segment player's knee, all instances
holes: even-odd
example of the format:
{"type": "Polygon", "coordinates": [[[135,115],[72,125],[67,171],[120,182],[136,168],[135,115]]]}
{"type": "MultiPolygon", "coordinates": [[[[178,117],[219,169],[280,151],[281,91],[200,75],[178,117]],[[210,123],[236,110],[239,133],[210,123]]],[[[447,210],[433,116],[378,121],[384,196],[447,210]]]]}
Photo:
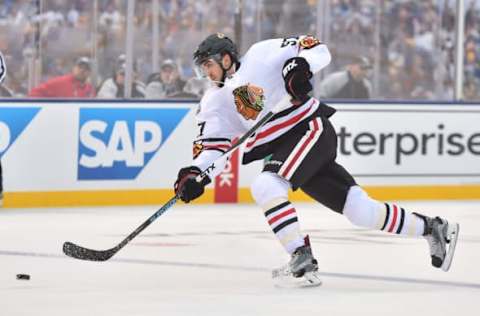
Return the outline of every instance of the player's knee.
{"type": "Polygon", "coordinates": [[[258,205],[263,206],[267,204],[276,199],[288,199],[288,190],[290,187],[290,183],[286,180],[271,172],[263,172],[258,175],[251,185],[251,193],[254,199],[258,205]]]}
{"type": "Polygon", "coordinates": [[[369,228],[374,228],[376,224],[377,219],[382,208],[380,203],[373,199],[369,197],[367,193],[362,189],[358,186],[352,186],[349,190],[343,210],[343,214],[355,225],[362,227],[369,228]]]}

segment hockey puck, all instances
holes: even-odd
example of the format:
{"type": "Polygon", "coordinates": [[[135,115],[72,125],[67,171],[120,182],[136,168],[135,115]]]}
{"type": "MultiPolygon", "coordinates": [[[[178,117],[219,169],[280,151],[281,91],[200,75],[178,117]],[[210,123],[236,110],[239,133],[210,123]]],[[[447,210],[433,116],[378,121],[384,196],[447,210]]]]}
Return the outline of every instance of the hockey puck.
{"type": "Polygon", "coordinates": [[[30,280],[30,275],[26,274],[17,274],[16,276],[17,280],[30,280]]]}

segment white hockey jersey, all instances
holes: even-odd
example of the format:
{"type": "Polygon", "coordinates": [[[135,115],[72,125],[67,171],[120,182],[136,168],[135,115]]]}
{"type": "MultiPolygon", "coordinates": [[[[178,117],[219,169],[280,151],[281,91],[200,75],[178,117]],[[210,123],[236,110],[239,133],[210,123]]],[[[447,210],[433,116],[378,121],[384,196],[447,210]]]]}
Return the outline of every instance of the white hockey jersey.
{"type": "MultiPolygon", "coordinates": [[[[228,149],[235,138],[241,136],[278,103],[287,93],[282,75],[282,68],[287,59],[298,56],[304,57],[310,65],[312,73],[316,73],[329,64],[331,57],[327,47],[312,36],[299,36],[301,37],[284,38],[265,40],[252,45],[240,61],[241,65],[237,72],[225,80],[224,86],[220,88],[215,86],[207,90],[200,103],[196,116],[199,132],[194,143],[194,165],[204,170],[228,149]],[[235,88],[248,84],[262,88],[264,92],[264,107],[255,121],[245,119],[237,110],[232,92],[235,88]]],[[[318,100],[312,99],[300,106],[294,106],[281,112],[258,130],[246,143],[244,151],[246,153],[281,136],[297,124],[312,115],[317,109],[319,105],[318,100]]],[[[215,163],[215,169],[209,174],[214,177],[223,170],[226,159],[215,163]]]]}

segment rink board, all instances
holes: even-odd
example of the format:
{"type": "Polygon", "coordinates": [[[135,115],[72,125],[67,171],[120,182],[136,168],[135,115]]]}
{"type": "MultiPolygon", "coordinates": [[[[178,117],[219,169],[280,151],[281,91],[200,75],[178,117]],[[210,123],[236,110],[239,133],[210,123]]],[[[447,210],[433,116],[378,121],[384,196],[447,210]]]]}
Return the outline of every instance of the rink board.
{"type": "MultiPolygon", "coordinates": [[[[20,100],[0,102],[0,156],[4,171],[5,207],[159,204],[172,196],[172,186],[179,168],[191,164],[192,140],[198,132],[194,117],[197,103],[184,101],[176,102],[70,101],[20,100]]],[[[480,199],[480,128],[478,124],[480,117],[480,105],[473,104],[391,103],[360,104],[330,103],[339,111],[331,118],[338,134],[338,159],[373,196],[382,199],[480,199]]],[[[239,168],[238,202],[252,202],[248,187],[261,168],[261,162],[239,168]]],[[[214,202],[213,184],[199,202],[214,202]]],[[[298,201],[309,201],[302,192],[294,192],[291,199],[298,201]]]]}

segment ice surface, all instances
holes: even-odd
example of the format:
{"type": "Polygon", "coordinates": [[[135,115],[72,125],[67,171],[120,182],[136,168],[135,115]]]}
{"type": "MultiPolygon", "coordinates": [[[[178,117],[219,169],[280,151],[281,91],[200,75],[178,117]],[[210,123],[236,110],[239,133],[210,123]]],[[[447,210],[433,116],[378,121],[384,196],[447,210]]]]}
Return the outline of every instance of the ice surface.
{"type": "Polygon", "coordinates": [[[427,243],[422,239],[406,238],[354,228],[344,217],[315,204],[297,204],[302,229],[309,233],[323,278],[323,286],[316,288],[294,289],[275,288],[271,279],[271,269],[282,265],[289,260],[270,230],[260,210],[253,205],[177,205],[162,216],[108,262],[82,262],[64,256],[61,249],[65,240],[96,249],[107,249],[117,244],[155,211],[156,206],[146,207],[28,209],[4,209],[0,211],[0,316],[29,315],[103,315],[223,315],[350,315],[478,315],[480,305],[480,202],[470,201],[441,202],[401,202],[406,209],[419,211],[429,215],[439,215],[460,223],[460,235],[451,270],[446,273],[430,266],[427,243]],[[31,281],[16,280],[18,273],[31,274],[31,281]]]}

